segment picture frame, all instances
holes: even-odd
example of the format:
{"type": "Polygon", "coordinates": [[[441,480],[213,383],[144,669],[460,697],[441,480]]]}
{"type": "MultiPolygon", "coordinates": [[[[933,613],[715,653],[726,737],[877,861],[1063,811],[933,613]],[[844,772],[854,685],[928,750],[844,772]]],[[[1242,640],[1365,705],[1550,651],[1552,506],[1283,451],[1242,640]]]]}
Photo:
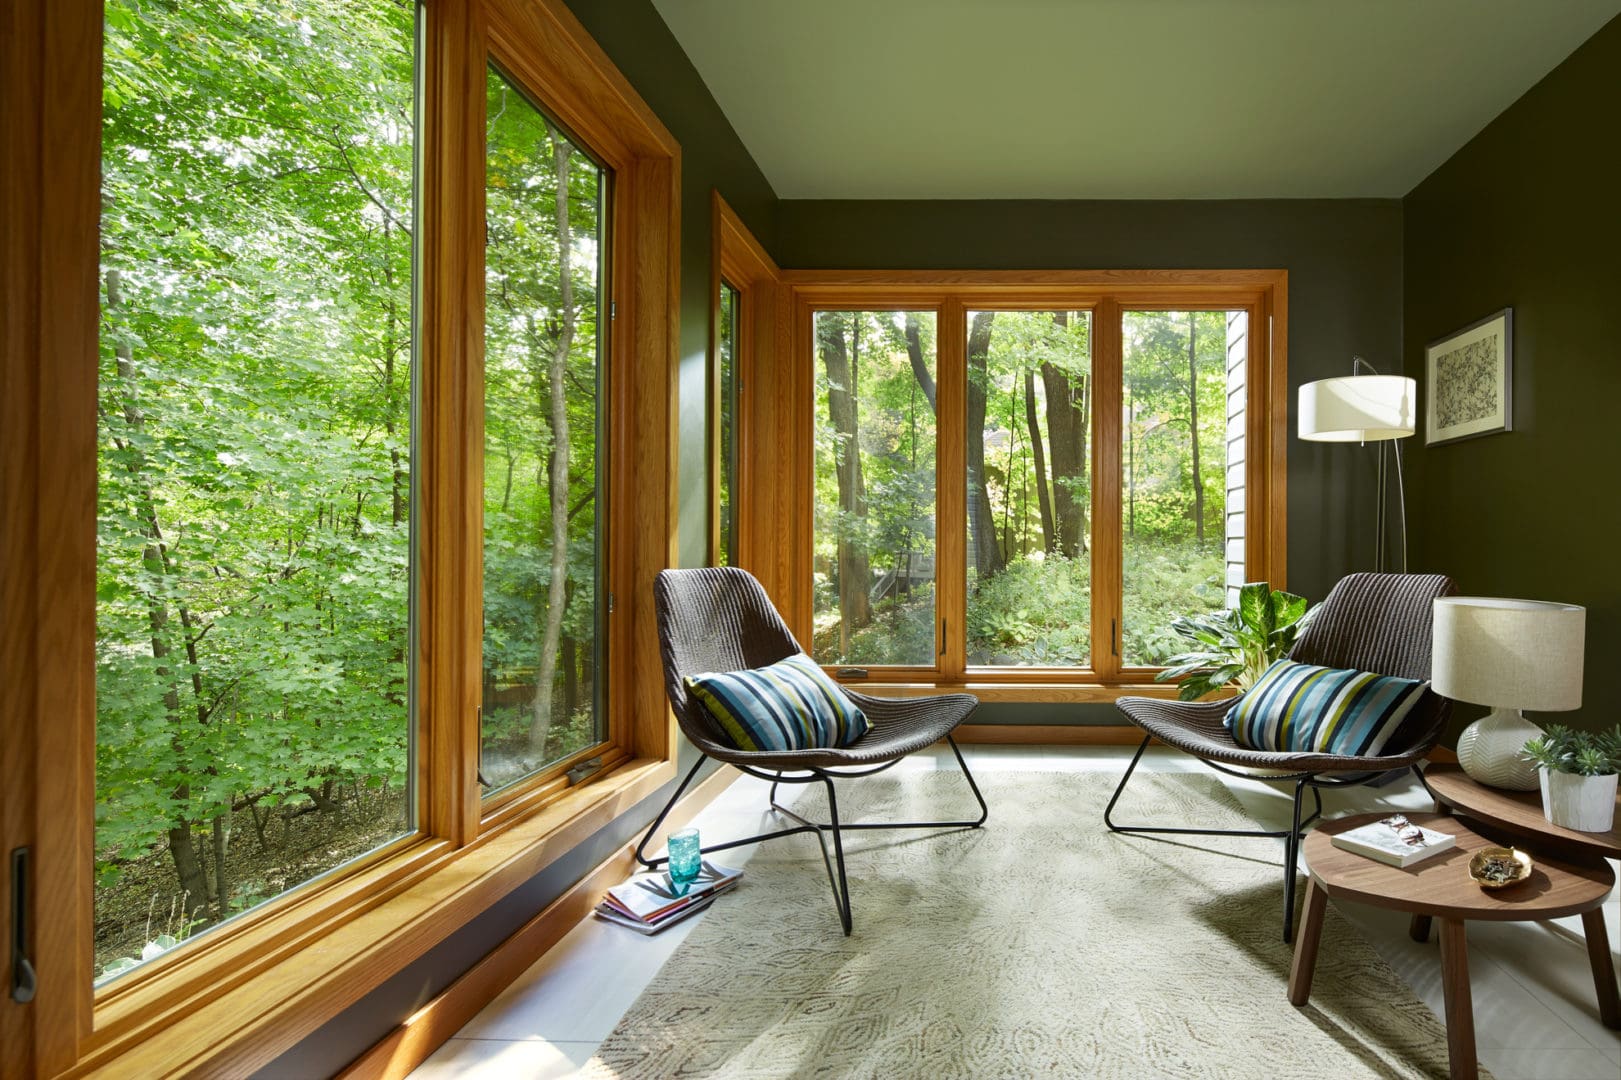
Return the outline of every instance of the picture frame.
{"type": "Polygon", "coordinates": [[[1506,306],[1426,346],[1425,446],[1434,446],[1512,430],[1512,362],[1513,340],[1512,308],[1506,306]]]}

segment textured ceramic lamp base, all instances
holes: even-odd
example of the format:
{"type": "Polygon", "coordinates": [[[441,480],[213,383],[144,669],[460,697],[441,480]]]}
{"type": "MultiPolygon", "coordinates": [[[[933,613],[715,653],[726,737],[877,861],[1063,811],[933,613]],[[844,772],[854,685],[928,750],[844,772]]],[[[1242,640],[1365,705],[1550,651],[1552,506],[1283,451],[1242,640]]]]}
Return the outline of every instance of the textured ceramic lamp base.
{"type": "Polygon", "coordinates": [[[1539,788],[1539,778],[1536,766],[1523,758],[1522,751],[1526,741],[1543,736],[1543,730],[1515,710],[1500,709],[1468,726],[1460,736],[1457,748],[1459,763],[1467,775],[1478,782],[1489,786],[1511,790],[1529,791],[1539,788]]]}

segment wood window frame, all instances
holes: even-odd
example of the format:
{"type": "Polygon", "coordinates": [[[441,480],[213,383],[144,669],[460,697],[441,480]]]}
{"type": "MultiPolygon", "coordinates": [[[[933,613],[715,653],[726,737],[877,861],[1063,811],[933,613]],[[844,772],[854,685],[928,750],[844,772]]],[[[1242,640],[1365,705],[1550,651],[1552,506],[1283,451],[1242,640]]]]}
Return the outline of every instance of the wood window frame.
{"type": "MultiPolygon", "coordinates": [[[[723,280],[736,290],[738,340],[734,345],[734,375],[739,387],[734,415],[737,474],[734,478],[733,507],[737,564],[757,577],[786,618],[808,618],[808,596],[801,599],[795,584],[798,561],[792,545],[794,496],[778,475],[790,461],[809,464],[808,447],[759,434],[783,430],[776,425],[791,411],[795,390],[785,359],[790,356],[790,294],[783,284],[783,273],[717,189],[711,192],[712,257],[710,294],[712,303],[710,444],[711,532],[710,563],[718,552],[719,406],[720,384],[718,354],[719,291],[723,280]]],[[[786,474],[797,475],[800,466],[792,465],[786,474]]]]}
{"type": "MultiPolygon", "coordinates": [[[[1250,578],[1286,585],[1287,270],[1117,270],[1101,271],[786,271],[781,278],[789,298],[791,332],[785,380],[795,391],[774,419],[800,453],[779,463],[764,481],[791,498],[787,591],[794,598],[783,614],[802,643],[812,640],[810,588],[814,522],[813,446],[815,394],[814,316],[818,311],[851,310],[927,311],[936,313],[937,477],[959,477],[967,473],[961,425],[965,421],[967,312],[982,310],[1088,310],[1093,314],[1093,417],[1090,451],[1094,478],[1121,474],[1122,312],[1129,310],[1244,310],[1248,314],[1246,446],[1265,450],[1246,454],[1246,565],[1250,578]]],[[[1090,668],[985,668],[966,664],[966,575],[966,486],[954,481],[936,484],[936,665],[924,667],[872,667],[854,684],[874,692],[906,695],[967,690],[988,701],[1112,701],[1128,695],[1175,697],[1177,686],[1152,681],[1157,668],[1122,666],[1114,653],[1094,648],[1090,668]]],[[[1122,603],[1121,485],[1092,483],[1092,642],[1108,642],[1122,603]]]]}
{"type": "MultiPolygon", "coordinates": [[[[264,1066],[500,899],[673,780],[677,729],[663,694],[649,580],[675,558],[680,146],[560,0],[428,0],[421,9],[418,241],[420,409],[413,466],[417,473],[417,832],[300,887],[99,989],[92,988],[95,707],[96,393],[98,354],[102,8],[101,0],[19,0],[0,9],[0,145],[7,161],[0,183],[0,555],[5,561],[0,647],[9,679],[0,704],[0,845],[31,850],[29,956],[41,975],[37,997],[25,1005],[0,994],[0,1034],[10,1067],[29,1075],[247,1073],[264,1066]],[[559,763],[485,806],[476,783],[482,630],[484,114],[486,64],[492,60],[614,172],[614,200],[609,220],[611,409],[609,578],[617,598],[606,645],[614,694],[601,769],[576,786],[559,763]]],[[[10,873],[0,874],[0,909],[10,912],[10,873]]]]}

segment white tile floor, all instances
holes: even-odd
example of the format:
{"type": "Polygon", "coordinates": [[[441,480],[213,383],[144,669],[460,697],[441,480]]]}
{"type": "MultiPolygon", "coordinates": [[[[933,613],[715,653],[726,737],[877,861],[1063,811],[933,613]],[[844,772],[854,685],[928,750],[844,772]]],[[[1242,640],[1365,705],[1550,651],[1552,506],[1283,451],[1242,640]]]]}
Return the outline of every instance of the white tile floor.
{"type": "MultiPolygon", "coordinates": [[[[414,1073],[419,1080],[567,1077],[584,1064],[701,916],[649,939],[591,918],[577,927],[414,1073]]],[[[1470,962],[1479,1058],[1499,1080],[1617,1080],[1621,1075],[1621,1035],[1600,1025],[1579,917],[1548,923],[1469,924],[1470,962]]],[[[1425,1003],[1440,1014],[1442,996],[1436,947],[1409,940],[1406,915],[1348,904],[1342,909],[1425,1003]]],[[[1105,770],[1118,776],[1131,752],[1126,748],[970,746],[963,748],[974,770],[1076,771],[1105,770]]],[[[710,835],[744,835],[764,829],[765,784],[742,776],[698,817],[697,826],[710,835]]],[[[1324,793],[1326,814],[1381,809],[1428,810],[1430,800],[1416,782],[1405,781],[1388,787],[1324,793]]],[[[1233,792],[1258,821],[1286,826],[1290,800],[1280,786],[1227,778],[1233,792]]],[[[1145,755],[1143,769],[1210,772],[1186,755],[1156,748],[1145,755]]],[[[899,769],[956,768],[949,751],[938,749],[911,757],[899,769]]],[[[1612,948],[1621,938],[1621,902],[1613,891],[1604,908],[1612,948]]],[[[742,865],[751,849],[745,848],[726,861],[742,865]]]]}

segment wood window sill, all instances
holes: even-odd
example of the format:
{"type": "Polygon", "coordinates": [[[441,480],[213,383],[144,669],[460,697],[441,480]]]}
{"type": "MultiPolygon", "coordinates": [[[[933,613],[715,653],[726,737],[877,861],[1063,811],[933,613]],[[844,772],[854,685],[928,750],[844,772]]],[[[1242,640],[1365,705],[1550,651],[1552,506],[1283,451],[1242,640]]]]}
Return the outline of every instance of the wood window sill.
{"type": "Polygon", "coordinates": [[[328,899],[326,920],[310,920],[312,901],[266,918],[266,926],[284,917],[301,921],[299,935],[273,940],[251,931],[231,936],[127,988],[115,982],[99,996],[95,1032],[80,1063],[65,1076],[244,1075],[263,1067],[506,895],[675,778],[672,761],[636,758],[594,781],[567,792],[520,821],[457,850],[441,839],[424,838],[384,853],[375,863],[316,895],[328,899]]]}

